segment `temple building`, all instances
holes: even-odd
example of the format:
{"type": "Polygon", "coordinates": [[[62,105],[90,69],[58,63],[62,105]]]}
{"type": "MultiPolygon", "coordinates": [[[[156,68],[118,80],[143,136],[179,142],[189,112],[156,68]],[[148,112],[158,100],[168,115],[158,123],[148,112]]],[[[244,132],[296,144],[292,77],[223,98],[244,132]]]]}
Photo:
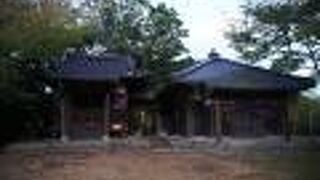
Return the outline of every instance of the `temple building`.
{"type": "Polygon", "coordinates": [[[137,68],[136,61],[128,56],[123,56],[116,54],[109,53],[97,56],[85,54],[78,54],[70,55],[59,62],[56,76],[60,83],[61,90],[59,123],[61,132],[61,140],[66,140],[95,138],[108,139],[112,137],[126,137],[136,135],[165,136],[180,136],[184,137],[201,136],[214,137],[220,140],[225,136],[243,137],[260,136],[272,134],[282,134],[289,138],[294,131],[297,118],[296,104],[299,93],[312,87],[316,84],[312,79],[296,77],[282,74],[240,63],[219,57],[212,57],[185,69],[172,74],[171,81],[166,83],[160,90],[152,87],[147,83],[149,76],[145,75],[141,69],[137,68]]]}

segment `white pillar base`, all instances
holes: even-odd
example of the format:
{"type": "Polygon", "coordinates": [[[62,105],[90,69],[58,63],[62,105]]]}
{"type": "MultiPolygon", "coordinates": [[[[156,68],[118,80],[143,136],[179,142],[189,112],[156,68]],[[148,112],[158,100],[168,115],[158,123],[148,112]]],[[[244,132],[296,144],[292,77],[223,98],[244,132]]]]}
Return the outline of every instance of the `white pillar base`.
{"type": "Polygon", "coordinates": [[[161,132],[157,135],[160,137],[161,137],[165,138],[169,136],[168,135],[166,132],[161,132]]]}
{"type": "Polygon", "coordinates": [[[60,139],[62,143],[66,143],[69,142],[69,137],[66,135],[62,135],[60,138],[60,139]]]}
{"type": "Polygon", "coordinates": [[[105,142],[109,142],[110,140],[110,139],[109,135],[105,135],[102,137],[102,141],[105,142]]]}

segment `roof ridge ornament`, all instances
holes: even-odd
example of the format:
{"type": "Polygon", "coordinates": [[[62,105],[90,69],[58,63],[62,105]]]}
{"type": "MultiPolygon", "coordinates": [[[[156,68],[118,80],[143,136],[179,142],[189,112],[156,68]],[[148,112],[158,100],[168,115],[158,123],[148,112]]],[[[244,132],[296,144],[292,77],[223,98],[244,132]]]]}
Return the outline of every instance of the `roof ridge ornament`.
{"type": "Polygon", "coordinates": [[[211,59],[216,59],[220,57],[221,57],[219,52],[217,52],[216,48],[212,48],[208,54],[208,58],[211,59]]]}

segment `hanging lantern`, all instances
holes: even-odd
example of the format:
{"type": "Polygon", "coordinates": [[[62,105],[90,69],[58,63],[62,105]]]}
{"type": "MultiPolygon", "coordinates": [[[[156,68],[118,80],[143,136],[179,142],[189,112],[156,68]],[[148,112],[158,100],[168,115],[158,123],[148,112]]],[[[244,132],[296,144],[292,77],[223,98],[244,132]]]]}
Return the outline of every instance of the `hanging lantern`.
{"type": "Polygon", "coordinates": [[[113,109],[118,110],[126,110],[128,106],[128,98],[127,91],[125,87],[119,87],[115,89],[114,94],[114,98],[113,109]]]}
{"type": "Polygon", "coordinates": [[[193,97],[192,98],[196,101],[201,101],[202,97],[201,93],[200,93],[199,89],[196,89],[194,93],[193,92],[193,97]]]}
{"type": "Polygon", "coordinates": [[[209,106],[213,105],[213,100],[210,98],[206,98],[204,101],[204,105],[207,106],[209,106]]]}

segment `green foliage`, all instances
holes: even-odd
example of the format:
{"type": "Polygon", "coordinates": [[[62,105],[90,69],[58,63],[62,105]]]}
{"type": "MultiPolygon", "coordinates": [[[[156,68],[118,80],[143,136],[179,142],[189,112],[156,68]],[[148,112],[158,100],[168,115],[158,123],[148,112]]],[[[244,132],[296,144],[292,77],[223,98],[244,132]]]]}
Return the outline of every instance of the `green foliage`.
{"type": "Polygon", "coordinates": [[[317,165],[320,159],[317,142],[310,145],[314,147],[314,151],[309,151],[297,153],[286,153],[284,152],[279,155],[250,156],[249,163],[251,160],[260,171],[265,173],[267,178],[265,179],[270,179],[293,180],[301,180],[305,179],[312,180],[319,180],[319,175],[317,165]]]}
{"type": "MultiPolygon", "coordinates": [[[[131,54],[137,58],[142,68],[146,68],[149,72],[165,74],[169,72],[174,64],[173,59],[186,51],[181,39],[188,35],[187,30],[183,28],[183,23],[179,18],[177,12],[173,9],[168,7],[162,3],[155,6],[151,5],[148,1],[144,0],[120,1],[122,2],[111,0],[103,0],[98,2],[94,5],[89,6],[96,11],[97,16],[91,17],[91,19],[96,19],[97,21],[93,23],[97,26],[96,31],[95,41],[105,47],[108,51],[117,52],[124,54],[131,54]]],[[[88,0],[86,7],[89,5],[88,0]]]]}
{"type": "Polygon", "coordinates": [[[47,100],[44,94],[45,78],[46,72],[45,66],[51,58],[61,55],[67,48],[74,47],[78,47],[83,44],[86,34],[87,28],[76,23],[76,17],[72,14],[71,10],[66,3],[62,1],[44,0],[33,1],[29,0],[0,0],[0,5],[1,9],[0,14],[0,106],[1,108],[0,115],[2,122],[0,140],[9,140],[14,136],[23,133],[22,128],[36,126],[43,120],[42,117],[47,100]]]}
{"type": "Polygon", "coordinates": [[[320,46],[319,25],[320,21],[319,17],[320,7],[320,1],[314,0],[287,0],[274,3],[276,2],[267,1],[262,3],[254,4],[249,3],[243,7],[246,18],[244,22],[239,27],[235,27],[232,31],[227,34],[231,41],[234,48],[241,54],[242,58],[253,63],[266,59],[272,61],[272,68],[278,71],[290,72],[299,68],[307,64],[312,64],[312,68],[317,71],[319,70],[320,46]]]}
{"type": "Polygon", "coordinates": [[[297,134],[310,135],[319,135],[320,133],[320,99],[312,99],[308,97],[301,96],[299,99],[298,108],[299,116],[299,120],[297,124],[297,134]]]}
{"type": "Polygon", "coordinates": [[[178,71],[190,66],[195,64],[196,63],[195,58],[194,60],[191,56],[187,56],[187,57],[180,59],[176,61],[173,61],[172,64],[171,69],[172,67],[171,71],[178,71]]]}
{"type": "Polygon", "coordinates": [[[53,59],[60,56],[69,48],[85,48],[91,45],[100,44],[109,51],[132,55],[139,59],[140,66],[154,73],[167,74],[172,71],[179,69],[194,62],[190,59],[177,61],[173,60],[186,50],[181,39],[187,36],[187,31],[182,27],[182,23],[174,9],[169,8],[164,4],[152,5],[146,0],[119,1],[113,0],[88,0],[78,9],[73,9],[67,1],[61,0],[0,0],[0,109],[0,116],[4,124],[0,130],[0,140],[7,140],[21,134],[25,128],[36,130],[43,122],[43,116],[51,102],[50,97],[44,94],[44,87],[48,82],[46,78],[46,65],[53,59]]]}
{"type": "Polygon", "coordinates": [[[32,79],[28,82],[24,79],[34,74],[38,74],[43,71],[44,64],[48,62],[52,57],[61,55],[67,47],[75,47],[82,45],[84,37],[86,33],[86,27],[81,27],[77,26],[75,19],[68,8],[65,4],[56,3],[56,1],[47,0],[33,1],[13,1],[1,0],[0,23],[0,59],[1,67],[6,67],[0,70],[3,74],[0,83],[17,83],[9,81],[27,82],[24,84],[28,84],[36,79],[32,79]]]}
{"type": "Polygon", "coordinates": [[[72,47],[81,44],[83,36],[85,32],[85,28],[76,26],[75,17],[72,16],[66,6],[59,4],[54,1],[37,1],[34,2],[30,1],[11,1],[1,0],[1,7],[3,11],[0,12],[1,16],[0,30],[1,54],[6,56],[9,54],[14,52],[23,58],[44,58],[59,54],[67,47],[72,47]],[[39,4],[34,3],[39,2],[39,4]]]}
{"type": "Polygon", "coordinates": [[[15,88],[11,86],[6,86],[0,85],[0,105],[1,113],[0,111],[2,125],[0,129],[0,146],[4,144],[13,140],[17,140],[20,138],[27,138],[23,135],[28,136],[39,129],[34,128],[26,134],[26,128],[27,124],[32,125],[39,122],[42,111],[41,106],[41,100],[37,98],[34,94],[27,93],[15,88]]]}

